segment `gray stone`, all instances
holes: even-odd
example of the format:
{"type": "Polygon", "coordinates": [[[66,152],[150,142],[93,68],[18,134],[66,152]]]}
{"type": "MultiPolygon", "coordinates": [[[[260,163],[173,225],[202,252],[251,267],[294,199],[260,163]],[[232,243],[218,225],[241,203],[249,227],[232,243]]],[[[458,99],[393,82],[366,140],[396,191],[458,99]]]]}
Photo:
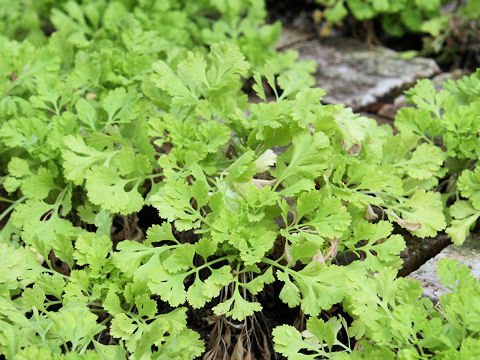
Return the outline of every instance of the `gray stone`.
{"type": "Polygon", "coordinates": [[[478,279],[480,276],[480,235],[474,236],[473,235],[461,246],[450,245],[433,258],[428,261],[417,270],[412,273],[407,277],[420,281],[424,290],[424,296],[429,297],[435,304],[439,301],[441,294],[451,291],[442,285],[436,274],[440,259],[445,258],[458,260],[463,265],[467,266],[471,271],[472,275],[478,279]]]}
{"type": "Polygon", "coordinates": [[[313,33],[308,33],[301,30],[297,27],[291,26],[284,26],[281,33],[278,41],[275,47],[278,50],[280,50],[293,45],[293,44],[308,40],[314,37],[316,35],[313,33]]]}
{"type": "Polygon", "coordinates": [[[352,39],[338,38],[329,38],[327,39],[318,39],[293,43],[289,48],[299,51],[301,60],[315,60],[318,64],[318,69],[316,75],[316,86],[323,88],[328,93],[324,98],[325,103],[338,104],[344,104],[357,110],[376,103],[379,99],[396,96],[399,92],[415,83],[416,79],[433,77],[440,70],[433,59],[417,58],[406,60],[401,58],[397,52],[381,47],[368,45],[352,39]]]}
{"type": "Polygon", "coordinates": [[[442,89],[444,82],[448,81],[449,80],[455,81],[457,80],[466,74],[460,69],[455,69],[455,70],[451,72],[447,72],[439,74],[432,78],[432,82],[436,90],[439,91],[442,89]]]}

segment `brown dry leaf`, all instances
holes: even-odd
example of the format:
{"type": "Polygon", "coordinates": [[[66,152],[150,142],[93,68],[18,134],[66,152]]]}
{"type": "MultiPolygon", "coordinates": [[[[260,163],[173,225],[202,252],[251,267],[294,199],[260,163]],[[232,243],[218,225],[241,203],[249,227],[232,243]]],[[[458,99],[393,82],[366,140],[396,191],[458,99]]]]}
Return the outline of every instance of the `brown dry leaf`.
{"type": "Polygon", "coordinates": [[[331,244],[325,255],[324,256],[321,249],[317,250],[319,251],[312,257],[312,261],[323,263],[332,259],[337,255],[338,249],[339,240],[340,239],[337,238],[333,239],[325,239],[331,244]]]}
{"type": "Polygon", "coordinates": [[[371,205],[367,205],[366,213],[365,217],[367,221],[375,220],[379,217],[378,216],[374,211],[371,205]]]}
{"type": "Polygon", "coordinates": [[[206,318],[206,319],[210,326],[214,324],[214,326],[210,333],[209,340],[206,348],[211,350],[204,354],[203,360],[229,360],[230,358],[228,353],[228,349],[231,344],[231,333],[229,327],[225,326],[224,317],[218,316],[213,315],[206,318]],[[222,335],[224,327],[225,327],[225,334],[222,335]]]}
{"type": "Polygon", "coordinates": [[[287,266],[291,266],[293,262],[293,256],[291,255],[290,246],[288,243],[288,241],[285,241],[284,253],[286,261],[287,261],[287,266]]]}
{"type": "Polygon", "coordinates": [[[211,349],[204,354],[203,359],[204,360],[213,360],[217,359],[217,356],[221,350],[220,347],[220,343],[218,340],[218,336],[212,331],[210,335],[209,341],[207,345],[207,349],[211,349]]]}
{"type": "Polygon", "coordinates": [[[259,189],[261,189],[266,186],[274,186],[277,180],[275,179],[270,180],[258,179],[252,179],[249,181],[259,189]]]}
{"type": "Polygon", "coordinates": [[[208,316],[205,318],[208,324],[208,325],[212,325],[217,323],[217,322],[223,318],[224,318],[224,316],[214,315],[210,315],[212,316],[208,316]]]}
{"type": "Polygon", "coordinates": [[[315,262],[325,263],[325,259],[324,257],[321,249],[319,249],[316,254],[312,257],[312,261],[315,262]]]}
{"type": "Polygon", "coordinates": [[[205,353],[203,357],[203,360],[214,360],[216,356],[216,349],[211,349],[205,353]]]}
{"type": "Polygon", "coordinates": [[[245,335],[244,331],[242,331],[239,335],[237,339],[237,341],[234,347],[233,351],[231,355],[231,360],[245,360],[251,358],[249,354],[249,351],[246,351],[243,344],[245,335]]]}
{"type": "Polygon", "coordinates": [[[290,226],[291,226],[298,222],[299,218],[299,217],[296,207],[295,207],[293,208],[292,208],[289,214],[291,213],[292,217],[292,222],[291,220],[290,226]]]}
{"type": "Polygon", "coordinates": [[[260,350],[262,355],[262,359],[265,360],[271,360],[271,354],[269,346],[268,339],[263,331],[262,331],[261,335],[263,339],[263,345],[260,350]]]}
{"type": "Polygon", "coordinates": [[[418,222],[413,222],[405,221],[394,212],[390,210],[385,210],[385,212],[395,218],[399,225],[411,231],[415,231],[419,230],[422,226],[422,224],[418,222]]]}
{"type": "Polygon", "coordinates": [[[228,350],[232,344],[232,336],[231,331],[229,326],[225,326],[225,333],[222,337],[223,342],[225,345],[225,353],[227,353],[228,355],[228,350]]]}
{"type": "Polygon", "coordinates": [[[252,339],[258,347],[259,353],[259,360],[271,360],[272,358],[271,348],[270,344],[272,343],[272,339],[266,335],[266,331],[270,334],[271,329],[267,323],[266,324],[265,319],[260,313],[259,315],[255,315],[250,318],[251,323],[250,328],[253,330],[249,333],[253,335],[252,339]],[[264,322],[263,329],[257,317],[257,316],[264,322]]]}
{"type": "Polygon", "coordinates": [[[354,346],[353,350],[356,351],[361,351],[363,350],[363,346],[360,343],[360,341],[357,341],[354,346]]]}
{"type": "Polygon", "coordinates": [[[327,251],[326,256],[325,254],[324,260],[327,261],[332,259],[337,255],[338,249],[339,239],[337,238],[333,238],[335,239],[328,239],[331,245],[327,251]]]}

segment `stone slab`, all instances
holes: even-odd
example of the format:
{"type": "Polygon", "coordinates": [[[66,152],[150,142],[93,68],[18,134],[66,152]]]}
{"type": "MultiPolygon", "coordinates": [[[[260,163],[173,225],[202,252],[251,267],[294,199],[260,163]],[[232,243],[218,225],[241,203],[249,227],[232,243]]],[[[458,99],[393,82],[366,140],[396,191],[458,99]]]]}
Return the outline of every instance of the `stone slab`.
{"type": "Polygon", "coordinates": [[[395,231],[402,235],[406,243],[406,247],[400,254],[400,256],[403,261],[403,266],[399,271],[398,275],[404,277],[418,269],[429,260],[436,256],[444,249],[451,244],[450,238],[445,234],[441,233],[434,237],[420,238],[414,236],[406,230],[397,228],[395,231]]]}
{"type": "Polygon", "coordinates": [[[478,279],[480,279],[480,235],[475,236],[472,236],[461,246],[450,245],[444,249],[437,255],[433,258],[429,260],[417,270],[408,275],[407,277],[420,281],[424,290],[424,295],[430,298],[434,303],[438,302],[442,294],[451,291],[442,285],[436,274],[439,261],[443,258],[453,259],[458,260],[461,264],[466,266],[471,269],[472,275],[478,279]]]}
{"type": "Polygon", "coordinates": [[[277,50],[281,50],[300,42],[312,39],[316,35],[313,33],[308,33],[301,30],[297,27],[291,26],[284,26],[281,33],[278,41],[275,47],[277,50]]]}
{"type": "Polygon", "coordinates": [[[403,59],[395,51],[381,47],[368,45],[352,39],[338,37],[336,38],[318,39],[303,41],[296,41],[287,49],[293,49],[299,51],[301,60],[313,60],[318,63],[318,69],[316,75],[316,86],[323,88],[328,93],[324,98],[325,103],[338,104],[344,104],[358,110],[373,104],[387,97],[395,97],[404,89],[414,84],[417,79],[424,78],[430,78],[439,72],[439,68],[434,60],[425,58],[403,59]]]}

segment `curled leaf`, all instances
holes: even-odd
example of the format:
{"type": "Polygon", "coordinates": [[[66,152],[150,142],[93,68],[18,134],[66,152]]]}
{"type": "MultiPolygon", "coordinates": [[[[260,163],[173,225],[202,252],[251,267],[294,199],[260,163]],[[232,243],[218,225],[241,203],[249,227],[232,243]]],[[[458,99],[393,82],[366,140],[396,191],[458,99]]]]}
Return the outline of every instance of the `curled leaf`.
{"type": "Polygon", "coordinates": [[[400,217],[394,212],[390,210],[385,210],[385,212],[395,218],[395,219],[399,225],[411,231],[416,231],[422,228],[422,224],[419,222],[412,222],[406,221],[400,217]]]}
{"type": "Polygon", "coordinates": [[[259,189],[261,189],[266,186],[271,186],[275,185],[276,181],[276,179],[269,180],[261,179],[252,179],[249,181],[259,189]]]}
{"type": "Polygon", "coordinates": [[[367,221],[377,220],[378,216],[374,211],[371,205],[369,203],[367,206],[365,217],[367,221]]]}

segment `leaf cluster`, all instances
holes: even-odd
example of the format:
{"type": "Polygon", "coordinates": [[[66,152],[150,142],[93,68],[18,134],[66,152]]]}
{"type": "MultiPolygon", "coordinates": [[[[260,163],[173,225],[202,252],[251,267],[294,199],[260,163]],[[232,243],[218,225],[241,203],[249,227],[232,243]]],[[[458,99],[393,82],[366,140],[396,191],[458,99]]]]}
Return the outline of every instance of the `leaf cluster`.
{"type": "Polygon", "coordinates": [[[395,121],[395,125],[401,133],[418,135],[423,137],[426,142],[435,143],[444,148],[444,153],[447,157],[445,163],[446,174],[439,186],[443,193],[444,202],[448,207],[451,218],[450,225],[446,230],[455,244],[462,244],[480,216],[480,200],[479,196],[480,182],[480,170],[477,164],[480,153],[480,122],[477,114],[480,104],[480,74],[478,71],[469,77],[465,77],[456,82],[450,81],[444,84],[443,89],[437,92],[430,81],[419,81],[416,86],[407,92],[408,99],[417,107],[401,109],[395,121]]]}
{"type": "MultiPolygon", "coordinates": [[[[207,308],[219,317],[242,323],[264,309],[261,299],[270,283],[280,284],[279,300],[309,316],[309,341],[341,347],[329,329],[353,326],[358,339],[364,337],[393,351],[404,344],[419,346],[420,339],[405,320],[394,318],[416,306],[420,287],[395,277],[406,242],[394,230],[394,222],[419,237],[434,236],[451,221],[443,212],[445,198],[438,190],[445,175],[459,174],[456,214],[465,213],[468,206],[477,211],[478,170],[471,168],[478,153],[478,118],[472,115],[477,94],[475,76],[449,86],[448,96],[432,93],[423,82],[410,94],[419,109],[413,110],[431,121],[411,122],[417,115],[397,118],[399,134],[340,105],[322,105],[322,89],[310,88],[309,64],[292,64],[295,56],[263,50],[274,38],[275,26],[263,25],[263,2],[212,1],[126,1],[38,2],[50,9],[49,21],[58,30],[47,38],[34,30],[22,40],[16,34],[0,37],[0,121],[2,213],[0,281],[0,352],[8,359],[69,358],[195,359],[205,350],[198,334],[187,327],[187,309],[207,308]],[[351,326],[337,317],[323,322],[316,317],[341,302],[355,321],[351,326]],[[136,220],[147,206],[157,210],[159,220],[142,230],[136,220]],[[251,103],[242,86],[251,75],[259,102],[251,103]],[[266,83],[271,88],[275,99],[267,102],[266,83]],[[472,128],[463,132],[450,118],[472,128]],[[441,135],[445,150],[436,145],[441,135]],[[391,325],[392,333],[378,331],[391,325]],[[394,296],[404,290],[410,295],[394,296]],[[268,43],[259,45],[259,36],[268,43]]],[[[456,351],[465,338],[456,336],[450,348],[456,351]]],[[[463,226],[474,220],[458,217],[463,226]]]]}
{"type": "Polygon", "coordinates": [[[408,32],[421,32],[432,33],[439,25],[447,25],[445,19],[441,12],[441,6],[444,1],[440,0],[431,1],[415,0],[396,1],[394,0],[370,0],[366,1],[356,0],[317,0],[317,2],[325,7],[323,14],[328,21],[335,23],[343,20],[348,14],[352,14],[357,20],[362,21],[379,18],[381,22],[383,30],[393,36],[401,36],[408,32]]]}
{"type": "Polygon", "coordinates": [[[289,325],[282,325],[273,330],[276,350],[291,360],[301,360],[322,358],[333,359],[454,359],[475,358],[479,356],[478,321],[480,320],[480,305],[477,299],[480,289],[479,283],[470,273],[469,269],[450,259],[442,259],[439,264],[438,275],[444,285],[454,292],[443,294],[439,303],[435,305],[427,298],[420,298],[422,291],[419,284],[410,279],[399,278],[395,279],[395,273],[387,269],[374,277],[365,277],[357,270],[346,282],[351,281],[345,305],[348,312],[356,317],[350,326],[342,316],[331,317],[326,321],[318,317],[310,317],[307,322],[305,331],[301,332],[289,325]]]}
{"type": "MultiPolygon", "coordinates": [[[[405,51],[404,56],[409,57],[419,54],[435,57],[439,64],[459,64],[459,56],[476,53],[475,44],[480,32],[479,22],[480,16],[480,4],[478,0],[468,0],[456,3],[446,0],[436,0],[430,1],[419,0],[316,0],[322,9],[313,14],[317,22],[325,18],[321,33],[328,36],[333,26],[348,22],[348,17],[364,23],[365,37],[368,42],[377,41],[374,31],[377,26],[370,26],[376,24],[384,33],[391,37],[401,37],[411,34],[422,34],[423,47],[421,51],[409,50],[405,51]]],[[[465,66],[472,67],[471,63],[465,62],[465,66]]]]}

